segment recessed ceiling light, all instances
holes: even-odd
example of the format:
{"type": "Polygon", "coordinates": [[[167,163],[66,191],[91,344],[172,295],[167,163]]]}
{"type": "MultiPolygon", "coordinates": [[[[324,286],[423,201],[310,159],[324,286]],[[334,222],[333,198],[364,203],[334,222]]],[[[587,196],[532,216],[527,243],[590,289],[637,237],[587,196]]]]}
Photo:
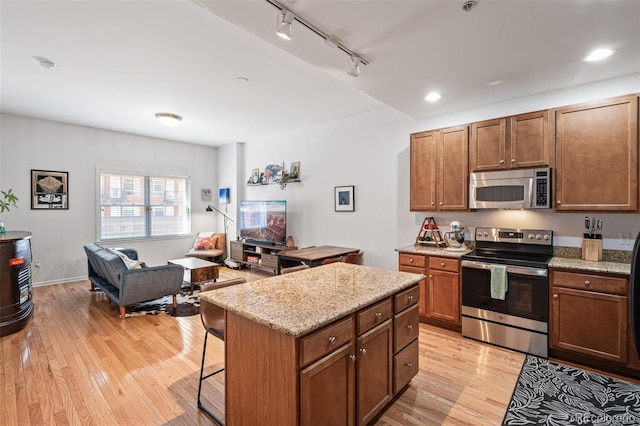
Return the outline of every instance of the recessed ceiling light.
{"type": "Polygon", "coordinates": [[[248,78],[240,76],[238,77],[236,77],[237,82],[243,84],[248,82],[249,81],[248,78]]]}
{"type": "Polygon", "coordinates": [[[604,48],[600,49],[597,49],[591,52],[587,57],[583,58],[583,60],[588,62],[597,61],[604,59],[615,53],[615,50],[604,48]]]}
{"type": "Polygon", "coordinates": [[[472,0],[470,1],[466,1],[463,5],[462,7],[463,11],[468,12],[472,9],[477,5],[477,2],[472,0]]]}
{"type": "Polygon", "coordinates": [[[40,57],[35,57],[35,58],[43,68],[50,69],[55,69],[57,65],[57,64],[50,60],[46,58],[40,57]]]}
{"type": "Polygon", "coordinates": [[[182,117],[178,115],[170,113],[162,112],[160,112],[155,114],[156,119],[162,124],[168,127],[174,127],[178,125],[182,119],[182,117]]]}
{"type": "Polygon", "coordinates": [[[441,94],[436,92],[431,92],[433,93],[429,93],[424,99],[429,102],[434,102],[439,100],[442,96],[441,94]]]}

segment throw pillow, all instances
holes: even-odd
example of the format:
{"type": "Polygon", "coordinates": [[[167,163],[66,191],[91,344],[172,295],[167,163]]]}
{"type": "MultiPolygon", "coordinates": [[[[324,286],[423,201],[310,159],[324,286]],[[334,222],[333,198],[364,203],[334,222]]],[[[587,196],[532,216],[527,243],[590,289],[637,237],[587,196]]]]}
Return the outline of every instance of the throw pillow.
{"type": "Polygon", "coordinates": [[[218,238],[216,237],[203,237],[198,239],[195,246],[196,251],[197,250],[212,250],[216,248],[216,246],[218,238]]]}
{"type": "Polygon", "coordinates": [[[113,249],[108,249],[108,250],[117,255],[122,259],[127,267],[127,269],[140,269],[144,267],[146,267],[146,265],[143,261],[134,260],[130,258],[123,253],[117,250],[113,249]]]}

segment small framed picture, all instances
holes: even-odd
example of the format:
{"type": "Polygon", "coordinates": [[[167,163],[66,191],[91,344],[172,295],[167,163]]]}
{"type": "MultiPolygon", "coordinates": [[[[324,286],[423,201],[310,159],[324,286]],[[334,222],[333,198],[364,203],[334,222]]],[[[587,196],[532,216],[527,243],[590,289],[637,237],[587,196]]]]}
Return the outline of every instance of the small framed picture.
{"type": "Polygon", "coordinates": [[[295,180],[299,179],[300,175],[300,162],[292,162],[290,166],[289,177],[289,179],[294,180],[295,180]]]}
{"type": "Polygon", "coordinates": [[[335,206],[335,212],[355,212],[355,207],[354,186],[340,186],[334,188],[335,206]]]}
{"type": "Polygon", "coordinates": [[[68,172],[36,170],[31,169],[31,209],[68,209],[68,172]]]}

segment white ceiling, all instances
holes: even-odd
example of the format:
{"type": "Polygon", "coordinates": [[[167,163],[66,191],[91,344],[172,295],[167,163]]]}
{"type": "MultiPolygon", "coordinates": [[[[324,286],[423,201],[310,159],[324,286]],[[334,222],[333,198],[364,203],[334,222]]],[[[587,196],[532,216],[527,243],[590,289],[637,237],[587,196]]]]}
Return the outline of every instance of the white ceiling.
{"type": "Polygon", "coordinates": [[[217,1],[213,0],[137,1],[0,1],[0,104],[2,112],[212,146],[273,136],[388,105],[416,119],[640,72],[640,1],[499,1],[481,0],[471,12],[462,11],[463,1],[346,0],[283,1],[291,10],[326,33],[338,36],[344,45],[370,61],[355,79],[346,74],[346,53],[326,46],[321,38],[296,22],[293,40],[287,42],[274,35],[277,9],[262,0],[217,1]],[[616,54],[600,63],[586,63],[581,60],[593,48],[603,46],[616,49],[616,54]],[[154,112],[169,111],[185,117],[179,127],[165,128],[155,121],[154,112]],[[431,105],[422,99],[432,89],[443,92],[442,100],[431,105]],[[56,70],[43,69],[33,57],[45,57],[58,64],[56,70]],[[239,83],[236,77],[247,77],[248,83],[239,83]]]}

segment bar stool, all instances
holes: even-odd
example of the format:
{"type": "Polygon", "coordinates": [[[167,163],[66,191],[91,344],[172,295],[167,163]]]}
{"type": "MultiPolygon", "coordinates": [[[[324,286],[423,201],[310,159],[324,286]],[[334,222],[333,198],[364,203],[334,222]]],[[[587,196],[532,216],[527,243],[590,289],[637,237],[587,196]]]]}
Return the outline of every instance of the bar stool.
{"type": "MultiPolygon", "coordinates": [[[[197,399],[197,407],[204,412],[213,420],[220,425],[224,426],[224,423],[218,418],[207,408],[201,402],[201,398],[202,382],[212,376],[224,371],[224,367],[204,376],[204,368],[208,336],[210,334],[224,342],[225,314],[225,310],[217,305],[201,299],[200,302],[200,312],[202,323],[206,331],[205,335],[197,399]]],[[[207,291],[244,283],[247,281],[243,278],[234,279],[206,284],[201,286],[201,293],[207,291]]]]}

